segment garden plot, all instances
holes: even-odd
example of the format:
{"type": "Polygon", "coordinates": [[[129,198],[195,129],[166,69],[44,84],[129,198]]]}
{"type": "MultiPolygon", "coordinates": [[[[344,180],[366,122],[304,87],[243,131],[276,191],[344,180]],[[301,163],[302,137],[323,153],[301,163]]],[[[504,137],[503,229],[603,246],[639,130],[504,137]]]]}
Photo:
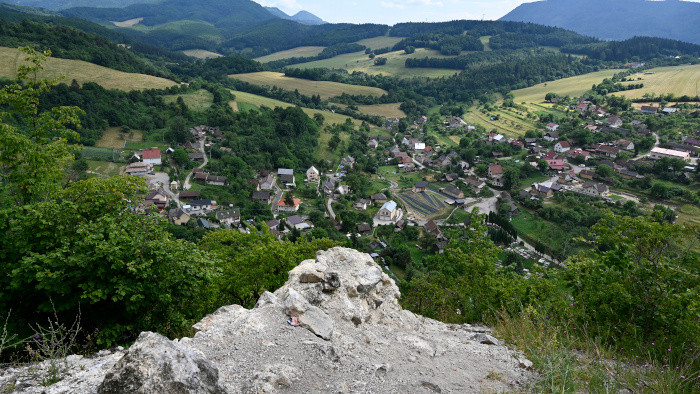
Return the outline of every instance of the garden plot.
{"type": "Polygon", "coordinates": [[[407,207],[410,212],[422,217],[431,217],[442,213],[446,206],[437,195],[435,195],[431,192],[422,192],[420,193],[408,192],[399,193],[399,197],[407,207]]]}

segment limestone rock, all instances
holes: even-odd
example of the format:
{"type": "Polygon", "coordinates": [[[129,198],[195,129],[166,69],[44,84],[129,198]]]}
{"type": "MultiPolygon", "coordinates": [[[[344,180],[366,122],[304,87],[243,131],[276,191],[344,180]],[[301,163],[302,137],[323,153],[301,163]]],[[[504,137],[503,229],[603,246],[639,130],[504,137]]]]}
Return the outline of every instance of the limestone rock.
{"type": "Polygon", "coordinates": [[[219,381],[219,374],[216,366],[199,353],[176,344],[161,335],[150,332],[143,332],[126,354],[107,375],[97,391],[100,394],[139,393],[169,393],[174,394],[199,393],[203,394],[216,393],[227,393],[219,381]]]}
{"type": "Polygon", "coordinates": [[[487,334],[481,333],[480,334],[476,334],[470,338],[472,340],[482,344],[491,345],[499,345],[499,340],[487,334]]]}

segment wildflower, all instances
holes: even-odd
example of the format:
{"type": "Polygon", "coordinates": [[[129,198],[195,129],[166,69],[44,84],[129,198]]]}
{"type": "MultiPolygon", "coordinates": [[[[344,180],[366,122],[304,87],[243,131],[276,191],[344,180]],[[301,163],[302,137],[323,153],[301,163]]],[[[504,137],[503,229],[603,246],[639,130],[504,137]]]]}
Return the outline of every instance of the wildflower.
{"type": "Polygon", "coordinates": [[[668,350],[667,348],[668,352],[672,352],[671,351],[670,347],[668,350]]]}
{"type": "Polygon", "coordinates": [[[40,339],[38,338],[40,337],[38,333],[34,335],[35,340],[36,339],[40,339]]]}
{"type": "Polygon", "coordinates": [[[681,376],[682,379],[685,379],[685,376],[681,376]]]}
{"type": "Polygon", "coordinates": [[[651,343],[653,347],[655,344],[654,342],[651,343]]]}

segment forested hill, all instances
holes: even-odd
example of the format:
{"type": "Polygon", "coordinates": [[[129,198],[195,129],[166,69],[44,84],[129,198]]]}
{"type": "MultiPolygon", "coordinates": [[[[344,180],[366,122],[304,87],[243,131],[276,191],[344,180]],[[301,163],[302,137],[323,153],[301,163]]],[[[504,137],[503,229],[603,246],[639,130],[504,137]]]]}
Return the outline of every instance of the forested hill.
{"type": "Polygon", "coordinates": [[[39,7],[52,10],[57,10],[78,7],[125,7],[133,4],[146,3],[152,3],[157,0],[15,0],[11,2],[20,6],[39,7]]]}
{"type": "Polygon", "coordinates": [[[602,39],[624,40],[636,36],[649,36],[673,39],[700,44],[700,3],[685,1],[608,0],[547,0],[530,3],[524,3],[506,15],[500,20],[528,22],[560,27],[602,39]]]}

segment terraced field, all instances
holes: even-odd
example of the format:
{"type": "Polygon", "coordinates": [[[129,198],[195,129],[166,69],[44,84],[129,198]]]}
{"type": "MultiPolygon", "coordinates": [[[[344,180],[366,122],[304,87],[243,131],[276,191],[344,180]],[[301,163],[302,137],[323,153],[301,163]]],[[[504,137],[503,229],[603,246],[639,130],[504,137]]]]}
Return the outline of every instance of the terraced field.
{"type": "Polygon", "coordinates": [[[296,78],[287,77],[283,73],[269,72],[254,72],[256,73],[236,74],[229,76],[252,84],[264,86],[275,86],[279,88],[291,91],[297,90],[302,94],[309,96],[319,94],[321,98],[326,99],[346,93],[352,95],[361,95],[374,96],[378,97],[388,93],[385,90],[377,88],[353,85],[326,81],[314,81],[296,78]]]}
{"type": "Polygon", "coordinates": [[[431,192],[422,192],[418,193],[410,192],[405,192],[403,193],[399,193],[398,196],[412,212],[419,216],[426,218],[440,214],[446,208],[446,204],[436,195],[431,192]]]}
{"type": "MultiPolygon", "coordinates": [[[[149,75],[122,72],[83,61],[63,59],[50,57],[44,65],[44,70],[39,73],[38,77],[51,79],[66,76],[64,82],[69,84],[74,79],[80,83],[95,82],[107,89],[116,89],[126,91],[149,89],[161,89],[177,85],[174,81],[149,75]]],[[[16,78],[16,70],[26,56],[17,49],[13,48],[0,47],[0,76],[12,79],[16,78]]]]}

